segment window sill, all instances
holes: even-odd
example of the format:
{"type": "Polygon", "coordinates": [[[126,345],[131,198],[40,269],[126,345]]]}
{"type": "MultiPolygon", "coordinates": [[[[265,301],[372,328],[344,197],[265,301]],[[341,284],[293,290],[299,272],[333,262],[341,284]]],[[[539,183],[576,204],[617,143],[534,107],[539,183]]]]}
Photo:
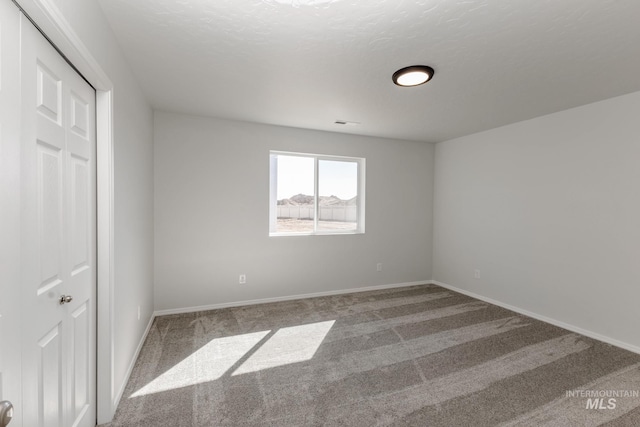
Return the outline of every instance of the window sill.
{"type": "Polygon", "coordinates": [[[316,232],[270,232],[268,237],[287,237],[310,236],[324,236],[347,235],[356,235],[365,234],[365,231],[355,230],[350,230],[348,231],[338,231],[316,232]]]}

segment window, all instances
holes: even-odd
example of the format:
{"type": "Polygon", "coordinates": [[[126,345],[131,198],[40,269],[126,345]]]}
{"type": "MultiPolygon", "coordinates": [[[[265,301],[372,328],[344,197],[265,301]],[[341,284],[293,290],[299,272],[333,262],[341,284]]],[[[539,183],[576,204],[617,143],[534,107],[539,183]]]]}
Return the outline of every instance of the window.
{"type": "Polygon", "coordinates": [[[364,191],[365,159],[359,158],[280,152],[270,152],[270,235],[290,235],[364,233],[364,191]]]}

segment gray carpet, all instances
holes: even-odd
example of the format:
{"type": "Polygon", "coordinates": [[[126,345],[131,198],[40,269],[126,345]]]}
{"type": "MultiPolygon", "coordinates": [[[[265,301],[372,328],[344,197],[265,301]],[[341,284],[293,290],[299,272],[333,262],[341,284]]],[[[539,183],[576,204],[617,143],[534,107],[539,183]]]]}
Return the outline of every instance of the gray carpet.
{"type": "Polygon", "coordinates": [[[614,347],[433,285],[425,285],[160,317],[156,319],[139,357],[111,427],[250,426],[640,426],[640,355],[614,347]]]}

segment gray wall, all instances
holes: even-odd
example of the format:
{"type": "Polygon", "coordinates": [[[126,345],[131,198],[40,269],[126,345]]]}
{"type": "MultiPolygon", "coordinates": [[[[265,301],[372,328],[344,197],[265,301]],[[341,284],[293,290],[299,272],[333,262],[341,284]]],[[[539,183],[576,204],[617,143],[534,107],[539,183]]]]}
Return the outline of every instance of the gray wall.
{"type": "Polygon", "coordinates": [[[433,145],[429,144],[305,130],[157,112],[155,112],[155,310],[183,309],[198,306],[427,280],[431,279],[433,145]],[[361,157],[366,157],[366,234],[360,235],[269,237],[269,149],[361,157]],[[247,284],[238,285],[239,273],[247,274],[247,284]],[[383,272],[376,272],[376,262],[383,262],[383,272]],[[238,206],[232,215],[228,206],[238,206]]]}
{"type": "Polygon", "coordinates": [[[437,144],[435,159],[434,234],[434,279],[633,346],[640,350],[640,309],[640,165],[640,92],[638,92],[477,134],[437,144]],[[474,269],[480,269],[481,279],[474,279],[474,269]]]}

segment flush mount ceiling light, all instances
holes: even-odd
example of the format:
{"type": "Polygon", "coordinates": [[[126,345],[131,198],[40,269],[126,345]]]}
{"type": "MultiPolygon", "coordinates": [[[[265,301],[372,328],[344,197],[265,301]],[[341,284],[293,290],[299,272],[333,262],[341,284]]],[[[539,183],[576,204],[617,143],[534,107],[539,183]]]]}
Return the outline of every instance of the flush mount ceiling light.
{"type": "Polygon", "coordinates": [[[396,85],[404,87],[411,87],[423,84],[431,80],[434,74],[433,68],[423,65],[415,65],[400,69],[393,74],[392,79],[396,85]]]}

